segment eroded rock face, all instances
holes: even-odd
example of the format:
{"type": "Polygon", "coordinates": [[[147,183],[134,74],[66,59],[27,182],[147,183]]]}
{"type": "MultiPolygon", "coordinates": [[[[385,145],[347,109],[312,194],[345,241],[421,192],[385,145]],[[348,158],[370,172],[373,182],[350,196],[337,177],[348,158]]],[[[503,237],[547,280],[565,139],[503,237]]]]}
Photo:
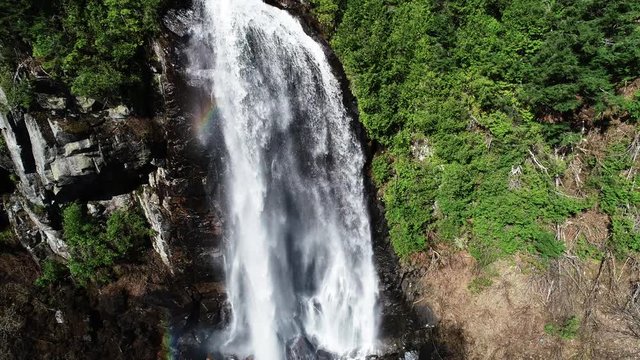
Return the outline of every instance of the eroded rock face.
{"type": "Polygon", "coordinates": [[[137,194],[139,202],[150,225],[155,234],[153,237],[153,247],[160,256],[164,264],[173,272],[170,257],[169,240],[171,228],[167,220],[169,210],[168,205],[164,200],[160,198],[158,188],[163,185],[168,185],[166,182],[166,172],[164,168],[159,168],[149,175],[149,184],[143,186],[142,191],[137,194]]]}
{"type": "Polygon", "coordinates": [[[44,112],[29,114],[14,113],[8,119],[4,118],[2,128],[17,174],[21,181],[24,195],[33,203],[42,203],[42,199],[53,198],[59,201],[66,201],[79,198],[108,197],[123,192],[125,187],[135,188],[139,184],[145,182],[146,175],[156,167],[151,164],[164,139],[155,135],[156,129],[152,119],[127,118],[120,120],[109,120],[96,123],[94,118],[76,118],[76,114],[70,113],[59,116],[54,116],[44,112]],[[108,184],[113,180],[117,181],[121,184],[108,184]]]}

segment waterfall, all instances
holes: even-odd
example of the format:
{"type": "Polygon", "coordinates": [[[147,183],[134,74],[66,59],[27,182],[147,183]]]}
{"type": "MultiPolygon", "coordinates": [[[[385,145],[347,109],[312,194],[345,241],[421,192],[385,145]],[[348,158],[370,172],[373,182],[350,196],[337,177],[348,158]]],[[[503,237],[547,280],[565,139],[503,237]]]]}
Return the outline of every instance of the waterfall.
{"type": "Polygon", "coordinates": [[[225,182],[227,201],[226,280],[232,319],[220,345],[220,352],[242,356],[254,355],[259,360],[285,359],[286,345],[302,336],[316,347],[339,356],[362,358],[374,349],[377,328],[376,305],[378,286],[373,261],[370,226],[365,201],[362,172],[364,161],[361,147],[350,127],[351,119],[343,106],[341,90],[321,46],[305,33],[300,23],[288,13],[257,0],[202,0],[200,4],[203,21],[192,27],[193,44],[190,50],[190,76],[210,92],[226,149],[227,172],[225,182]]]}

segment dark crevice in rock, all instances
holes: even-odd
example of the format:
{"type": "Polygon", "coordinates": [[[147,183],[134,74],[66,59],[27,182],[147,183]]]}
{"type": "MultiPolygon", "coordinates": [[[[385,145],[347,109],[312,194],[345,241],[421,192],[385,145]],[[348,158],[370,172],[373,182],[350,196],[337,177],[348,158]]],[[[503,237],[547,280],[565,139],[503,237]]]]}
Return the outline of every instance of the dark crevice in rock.
{"type": "Polygon", "coordinates": [[[36,170],[35,160],[31,150],[32,149],[31,142],[25,123],[23,119],[23,114],[17,112],[13,113],[13,112],[6,115],[7,122],[12,129],[16,136],[16,139],[21,146],[20,155],[25,173],[34,173],[36,170]]]}
{"type": "Polygon", "coordinates": [[[0,195],[3,194],[7,194],[12,193],[15,189],[15,184],[13,183],[12,176],[11,177],[12,172],[4,168],[0,167],[0,195]]]}

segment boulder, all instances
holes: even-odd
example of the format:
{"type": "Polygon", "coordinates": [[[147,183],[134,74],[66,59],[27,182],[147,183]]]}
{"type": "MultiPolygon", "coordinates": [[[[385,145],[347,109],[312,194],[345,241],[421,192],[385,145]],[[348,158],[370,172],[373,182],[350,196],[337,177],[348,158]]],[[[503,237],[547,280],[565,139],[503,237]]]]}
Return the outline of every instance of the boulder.
{"type": "Polygon", "coordinates": [[[67,106],[67,102],[66,98],[48,94],[36,93],[36,101],[40,107],[44,109],[51,110],[64,110],[67,106]]]}
{"type": "Polygon", "coordinates": [[[90,138],[82,140],[65,144],[63,148],[63,156],[67,157],[88,151],[97,146],[90,138]]]}
{"type": "Polygon", "coordinates": [[[91,111],[93,107],[96,102],[96,100],[95,99],[79,96],[81,97],[76,97],[76,103],[80,111],[84,113],[87,113],[91,111]]]}
{"type": "Polygon", "coordinates": [[[53,178],[57,186],[71,184],[75,178],[90,174],[94,174],[99,171],[101,163],[101,159],[88,156],[84,154],[78,154],[73,156],[58,158],[50,164],[53,178]]]}
{"type": "Polygon", "coordinates": [[[108,117],[115,120],[116,119],[126,119],[130,114],[130,109],[127,107],[123,105],[118,105],[117,107],[111,108],[107,110],[108,114],[108,117]]]}

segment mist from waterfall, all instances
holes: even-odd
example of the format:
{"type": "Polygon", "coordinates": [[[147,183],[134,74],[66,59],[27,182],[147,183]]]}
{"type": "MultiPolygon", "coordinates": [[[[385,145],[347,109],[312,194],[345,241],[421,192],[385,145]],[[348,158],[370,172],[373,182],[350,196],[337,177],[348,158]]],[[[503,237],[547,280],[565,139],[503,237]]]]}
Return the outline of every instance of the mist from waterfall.
{"type": "Polygon", "coordinates": [[[320,349],[343,356],[362,357],[374,350],[377,326],[376,303],[378,284],[373,262],[370,227],[365,201],[362,172],[364,161],[362,150],[350,126],[351,120],[342,103],[342,93],[321,46],[305,33],[300,23],[286,12],[256,0],[201,0],[202,21],[192,27],[193,45],[190,50],[190,75],[209,91],[217,109],[217,119],[226,149],[227,172],[225,182],[227,201],[226,281],[232,316],[231,322],[220,343],[220,352],[242,356],[254,355],[258,360],[284,359],[287,343],[302,335],[320,349]]]}

